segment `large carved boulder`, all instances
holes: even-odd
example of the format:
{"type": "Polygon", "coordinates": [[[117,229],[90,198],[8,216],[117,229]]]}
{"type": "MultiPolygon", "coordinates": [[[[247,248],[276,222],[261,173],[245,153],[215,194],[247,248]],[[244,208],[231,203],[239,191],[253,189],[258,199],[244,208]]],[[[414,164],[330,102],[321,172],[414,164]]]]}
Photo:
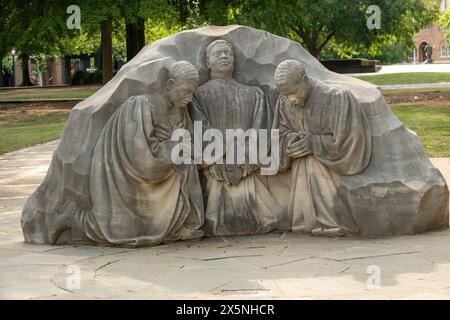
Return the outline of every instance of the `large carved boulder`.
{"type": "Polygon", "coordinates": [[[89,181],[91,162],[95,146],[106,123],[113,113],[128,97],[160,90],[169,63],[180,60],[186,60],[198,67],[201,83],[208,81],[208,72],[205,63],[205,47],[215,39],[221,38],[233,43],[236,63],[234,78],[241,83],[258,86],[264,90],[273,109],[278,96],[273,83],[274,72],[278,64],[287,59],[296,59],[303,63],[309,76],[326,86],[350,90],[359,101],[370,120],[373,150],[370,164],[362,173],[355,176],[342,177],[339,183],[339,193],[349,205],[362,235],[404,235],[448,228],[449,194],[447,185],[441,173],[432,165],[415,133],[410,131],[394,116],[380,91],[373,85],[353,78],[328,71],[298,43],[263,31],[241,26],[208,27],[181,32],[148,45],[133,59],[124,66],[113,79],[96,93],[76,106],[71,112],[60,143],[54,154],[49,171],[43,183],[31,196],[24,207],[21,221],[26,243],[49,243],[48,231],[54,220],[58,207],[67,200],[74,200],[81,208],[90,209],[89,181]]]}

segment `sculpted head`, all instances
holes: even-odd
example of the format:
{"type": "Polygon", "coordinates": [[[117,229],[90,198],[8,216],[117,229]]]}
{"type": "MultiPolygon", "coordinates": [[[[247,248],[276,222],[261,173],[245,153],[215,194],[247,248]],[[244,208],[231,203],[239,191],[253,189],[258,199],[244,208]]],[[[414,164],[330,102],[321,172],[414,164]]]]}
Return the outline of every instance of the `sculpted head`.
{"type": "Polygon", "coordinates": [[[206,49],[206,63],[207,67],[211,70],[211,74],[213,77],[226,78],[231,77],[234,69],[234,54],[232,44],[224,40],[217,40],[208,45],[206,49]]]}
{"type": "Polygon", "coordinates": [[[169,99],[173,105],[180,107],[184,107],[188,105],[192,100],[193,93],[198,88],[199,77],[197,69],[190,63],[186,61],[179,61],[170,65],[168,72],[169,78],[166,83],[166,93],[169,99]]]}
{"type": "Polygon", "coordinates": [[[279,64],[275,72],[274,79],[277,89],[281,94],[286,96],[292,104],[296,106],[304,104],[308,97],[311,89],[310,82],[303,65],[300,61],[294,60],[286,60],[279,64]]]}

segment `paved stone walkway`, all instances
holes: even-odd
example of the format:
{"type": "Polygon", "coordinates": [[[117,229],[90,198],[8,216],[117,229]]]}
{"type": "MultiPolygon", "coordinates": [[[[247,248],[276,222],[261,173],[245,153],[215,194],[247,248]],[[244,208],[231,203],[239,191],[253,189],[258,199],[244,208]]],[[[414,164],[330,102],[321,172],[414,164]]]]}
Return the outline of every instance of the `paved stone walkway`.
{"type": "MultiPolygon", "coordinates": [[[[82,246],[64,246],[24,245],[20,225],[20,212],[26,199],[44,177],[57,142],[45,144],[0,156],[0,299],[174,299],[183,298],[205,299],[256,299],[265,298],[298,299],[363,299],[450,298],[450,230],[413,236],[366,239],[354,238],[317,238],[289,233],[247,237],[212,238],[188,242],[181,242],[149,248],[135,249],[109,248],[82,246]]],[[[450,182],[450,159],[432,159],[450,182]]]]}
{"type": "Polygon", "coordinates": [[[384,74],[405,73],[428,72],[436,72],[443,73],[450,72],[450,64],[397,64],[395,65],[391,65],[383,66],[381,70],[376,73],[362,73],[352,74],[350,75],[359,76],[365,75],[384,74]]]}

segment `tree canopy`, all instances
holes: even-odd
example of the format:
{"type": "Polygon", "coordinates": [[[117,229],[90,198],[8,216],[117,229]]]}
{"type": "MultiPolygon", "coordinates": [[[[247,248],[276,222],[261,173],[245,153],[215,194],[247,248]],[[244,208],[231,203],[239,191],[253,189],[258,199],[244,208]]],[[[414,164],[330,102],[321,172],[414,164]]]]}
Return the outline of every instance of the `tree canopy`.
{"type": "Polygon", "coordinates": [[[315,57],[319,57],[323,49],[332,41],[337,44],[351,48],[363,47],[368,48],[376,44],[381,46],[393,40],[411,45],[413,36],[419,30],[437,18],[439,0],[293,0],[289,1],[281,0],[230,0],[226,1],[213,0],[204,2],[203,16],[209,22],[215,24],[225,24],[236,23],[243,24],[266,30],[298,41],[315,57]],[[367,21],[371,13],[366,10],[373,5],[377,5],[381,11],[381,28],[370,30],[367,26],[367,21]]]}
{"type": "MultiPolygon", "coordinates": [[[[14,47],[21,55],[24,61],[28,61],[28,57],[35,54],[44,54],[66,56],[96,53],[100,45],[102,49],[103,72],[106,76],[105,81],[109,80],[112,76],[112,69],[113,43],[116,48],[115,55],[126,56],[130,60],[145,44],[145,22],[150,21],[150,31],[154,31],[157,35],[167,36],[169,32],[179,30],[178,19],[172,18],[178,14],[174,6],[167,0],[81,0],[77,1],[81,14],[81,29],[68,29],[66,23],[69,15],[66,11],[73,1],[30,0],[26,1],[12,0],[0,0],[1,9],[0,16],[0,22],[2,26],[0,30],[0,56],[5,56],[14,47]],[[122,50],[126,42],[126,54],[122,50]],[[135,33],[139,33],[139,37],[135,37],[135,33]],[[164,29],[170,30],[164,33],[164,29]]],[[[30,77],[25,75],[24,79],[30,77]]]]}
{"type": "MultiPolygon", "coordinates": [[[[184,29],[207,25],[243,24],[268,31],[298,41],[315,57],[328,56],[351,57],[357,55],[374,56],[389,55],[401,59],[402,54],[412,47],[412,38],[416,32],[437,19],[439,0],[253,0],[78,0],[77,4],[81,11],[81,29],[69,30],[66,25],[68,17],[67,8],[74,3],[68,0],[53,1],[49,0],[0,0],[1,11],[0,16],[0,56],[4,57],[14,46],[25,62],[30,55],[41,54],[65,56],[96,53],[101,47],[104,81],[108,81],[112,76],[112,56],[130,59],[146,44],[184,29]],[[370,5],[378,5],[381,11],[381,28],[370,30],[367,26],[367,20],[371,14],[367,10],[370,5]]],[[[443,26],[450,26],[450,12],[440,18],[443,26]]]]}

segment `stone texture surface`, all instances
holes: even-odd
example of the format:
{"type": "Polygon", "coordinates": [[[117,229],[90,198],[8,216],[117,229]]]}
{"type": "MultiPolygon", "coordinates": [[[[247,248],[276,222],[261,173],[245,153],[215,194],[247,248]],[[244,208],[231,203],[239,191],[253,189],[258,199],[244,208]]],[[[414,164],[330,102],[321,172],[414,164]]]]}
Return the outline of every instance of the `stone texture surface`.
{"type": "MultiPolygon", "coordinates": [[[[94,149],[104,126],[116,109],[131,96],[161,90],[167,64],[173,61],[186,60],[196,66],[200,74],[200,82],[204,83],[209,79],[205,61],[205,47],[217,38],[225,39],[233,44],[236,64],[233,78],[246,85],[259,86],[268,98],[270,105],[274,107],[278,96],[273,83],[273,75],[278,64],[287,59],[295,59],[304,63],[307,74],[316,81],[332,88],[349,90],[357,99],[369,118],[372,135],[372,157],[369,165],[362,175],[341,178],[346,200],[360,212],[356,218],[362,235],[411,234],[448,227],[448,189],[442,175],[433,167],[416,135],[408,130],[393,114],[380,91],[372,84],[328,71],[299,44],[263,31],[241,26],[209,27],[182,32],[156,42],[144,48],[137,56],[124,66],[112,80],[92,96],[76,106],[71,113],[60,144],[53,157],[51,168],[44,182],[30,198],[24,209],[22,220],[25,233],[33,235],[45,234],[53,223],[56,209],[67,200],[74,200],[81,206],[89,208],[89,177],[94,149]]],[[[45,243],[46,237],[37,236],[35,242],[45,243]]]]}
{"type": "MultiPolygon", "coordinates": [[[[24,244],[20,224],[20,214],[22,206],[33,188],[42,181],[58,141],[0,156],[0,292],[0,299],[178,299],[262,299],[266,298],[305,299],[450,299],[450,230],[413,236],[363,239],[353,238],[328,239],[297,235],[289,233],[261,236],[210,238],[197,241],[180,242],[151,248],[133,249],[113,248],[109,247],[29,245],[24,244]],[[379,266],[381,273],[380,289],[367,288],[368,277],[367,268],[372,265],[379,266]],[[72,265],[79,266],[81,273],[80,290],[70,290],[67,281],[71,275],[67,272],[72,265]]],[[[431,159],[450,182],[450,158],[431,159]]]]}

